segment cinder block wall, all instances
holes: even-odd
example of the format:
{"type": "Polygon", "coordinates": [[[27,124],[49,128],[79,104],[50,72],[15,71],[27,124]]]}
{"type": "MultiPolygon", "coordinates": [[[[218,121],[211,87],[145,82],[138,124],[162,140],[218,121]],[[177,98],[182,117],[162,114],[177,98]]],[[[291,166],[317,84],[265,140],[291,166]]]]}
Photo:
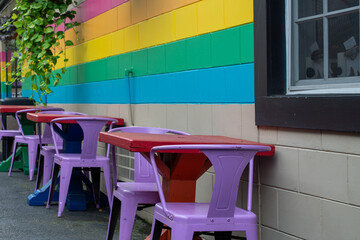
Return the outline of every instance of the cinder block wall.
{"type": "MultiPolygon", "coordinates": [[[[56,104],[70,110],[99,115],[106,115],[124,118],[127,125],[135,125],[172,128],[195,134],[223,135],[268,143],[276,145],[276,153],[274,158],[257,158],[253,205],[259,221],[259,240],[330,239],[359,239],[360,202],[359,147],[359,136],[355,134],[260,127],[255,126],[252,20],[252,0],[148,0],[112,1],[87,0],[79,6],[81,26],[79,39],[76,46],[66,49],[69,57],[68,70],[61,84],[48,99],[50,104],[56,104]],[[128,85],[127,69],[133,71],[128,85]],[[132,104],[133,116],[128,113],[132,104]]],[[[196,201],[206,201],[210,199],[215,173],[210,169],[197,182],[196,201]]],[[[133,156],[125,151],[118,151],[118,179],[131,181],[133,174],[133,156]]],[[[238,206],[246,206],[246,175],[241,182],[238,206]]],[[[138,213],[146,219],[151,220],[151,209],[138,213]]],[[[73,33],[67,32],[68,38],[76,39],[73,33]]],[[[104,144],[99,144],[99,151],[105,151],[104,144]]]]}

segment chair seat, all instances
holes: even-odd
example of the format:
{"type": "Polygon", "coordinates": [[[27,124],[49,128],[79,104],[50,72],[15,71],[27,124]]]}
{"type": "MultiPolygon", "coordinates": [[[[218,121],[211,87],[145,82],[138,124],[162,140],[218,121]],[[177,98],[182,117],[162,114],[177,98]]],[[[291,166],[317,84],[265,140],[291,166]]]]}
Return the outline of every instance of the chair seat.
{"type": "Polygon", "coordinates": [[[160,202],[157,187],[155,183],[132,182],[131,182],[118,182],[117,184],[117,188],[114,192],[114,196],[121,200],[125,198],[134,198],[136,197],[139,203],[154,204],[160,202]]]}
{"type": "MultiPolygon", "coordinates": [[[[182,223],[197,224],[207,224],[208,218],[207,218],[209,207],[209,203],[176,203],[168,202],[167,205],[168,210],[174,217],[174,222],[182,223]]],[[[257,223],[256,216],[254,213],[235,207],[234,221],[232,221],[236,224],[246,223],[247,224],[251,223],[255,224],[257,223]]],[[[155,207],[155,213],[160,215],[165,218],[167,218],[163,210],[161,203],[157,203],[155,207]]],[[[221,222],[226,223],[226,219],[221,222]]]]}
{"type": "Polygon", "coordinates": [[[17,135],[19,136],[15,136],[15,140],[18,142],[23,143],[27,143],[29,141],[40,141],[39,139],[39,135],[27,135],[23,136],[21,135],[17,135]]]}
{"type": "MultiPolygon", "coordinates": [[[[55,154],[55,146],[42,146],[41,151],[43,150],[46,151],[53,151],[55,154]]],[[[60,147],[59,145],[58,149],[61,150],[62,150],[62,146],[60,147]]]]}
{"type": "Polygon", "coordinates": [[[0,130],[0,136],[3,137],[1,136],[9,137],[13,137],[21,135],[21,132],[18,130],[0,130]]]}
{"type": "Polygon", "coordinates": [[[109,161],[109,158],[106,157],[101,155],[96,155],[96,159],[81,159],[81,154],[67,153],[61,153],[58,155],[59,154],[55,154],[55,161],[70,161],[74,162],[78,161],[85,162],[96,162],[101,161],[99,162],[109,161]]]}

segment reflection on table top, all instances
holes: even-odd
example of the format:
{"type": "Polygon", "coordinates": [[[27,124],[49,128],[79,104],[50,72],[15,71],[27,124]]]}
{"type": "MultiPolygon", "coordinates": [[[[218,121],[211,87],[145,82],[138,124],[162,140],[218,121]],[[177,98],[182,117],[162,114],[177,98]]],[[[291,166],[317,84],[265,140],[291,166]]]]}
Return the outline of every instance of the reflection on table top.
{"type": "MultiPolygon", "coordinates": [[[[114,145],[128,150],[132,152],[150,152],[151,148],[162,145],[192,144],[226,144],[249,145],[262,145],[271,147],[271,151],[267,152],[259,152],[258,155],[261,156],[274,156],[275,147],[273,145],[263,144],[256,142],[249,141],[228,137],[223,136],[201,135],[179,135],[159,134],[137,133],[113,132],[102,132],[99,139],[100,141],[114,145]]],[[[190,152],[187,149],[186,152],[190,152]]]]}
{"type": "MultiPolygon", "coordinates": [[[[104,117],[114,119],[118,121],[119,122],[114,125],[120,126],[123,126],[124,124],[124,119],[120,118],[104,116],[100,116],[82,115],[74,115],[56,114],[37,113],[28,113],[27,115],[27,119],[28,119],[35,122],[48,123],[52,121],[53,119],[67,117],[104,117]]],[[[75,120],[74,122],[70,121],[66,121],[66,123],[75,123],[75,120]]]]}
{"type": "MultiPolygon", "coordinates": [[[[32,106],[26,105],[0,105],[0,113],[14,113],[21,110],[29,109],[33,109],[35,108],[37,109],[46,108],[41,106],[36,106],[30,105],[32,106]]],[[[49,107],[50,106],[46,107],[49,108],[49,107]]]]}

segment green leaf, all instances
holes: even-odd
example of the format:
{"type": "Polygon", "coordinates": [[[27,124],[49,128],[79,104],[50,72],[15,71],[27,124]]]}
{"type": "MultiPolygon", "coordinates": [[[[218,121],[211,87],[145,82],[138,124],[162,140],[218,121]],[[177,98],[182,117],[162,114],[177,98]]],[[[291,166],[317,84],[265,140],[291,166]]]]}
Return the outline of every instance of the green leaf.
{"type": "Polygon", "coordinates": [[[14,13],[13,13],[11,17],[11,19],[15,20],[16,19],[18,18],[18,15],[14,13]]]}
{"type": "Polygon", "coordinates": [[[61,79],[61,74],[60,73],[56,73],[55,77],[58,79],[61,79]]]}
{"type": "Polygon", "coordinates": [[[62,68],[61,71],[62,74],[65,74],[66,70],[65,68],[62,68]]]}
{"type": "Polygon", "coordinates": [[[31,90],[33,90],[37,91],[38,90],[38,86],[36,84],[32,84],[31,86],[31,90]]]}
{"type": "Polygon", "coordinates": [[[38,35],[38,36],[35,41],[35,42],[39,42],[43,40],[43,36],[42,35],[38,35]]]}
{"type": "Polygon", "coordinates": [[[53,32],[53,28],[51,27],[47,27],[44,32],[46,33],[50,33],[53,32]]]}
{"type": "Polygon", "coordinates": [[[66,59],[64,59],[64,62],[68,62],[69,61],[66,57],[66,59]]]}
{"type": "Polygon", "coordinates": [[[29,23],[28,26],[31,30],[32,29],[35,27],[35,24],[33,23],[29,23]]]}
{"type": "Polygon", "coordinates": [[[26,44],[25,42],[25,47],[29,49],[30,47],[31,49],[32,43],[31,42],[27,42],[26,44]]]}
{"type": "Polygon", "coordinates": [[[21,28],[23,24],[22,21],[16,21],[13,23],[16,28],[21,28]]]}
{"type": "Polygon", "coordinates": [[[30,71],[25,74],[25,78],[27,78],[31,76],[32,76],[32,72],[30,71]]]}
{"type": "Polygon", "coordinates": [[[35,3],[37,4],[31,4],[31,8],[35,9],[39,9],[43,7],[44,6],[40,3],[35,3]]]}
{"type": "Polygon", "coordinates": [[[66,23],[65,26],[68,30],[69,29],[73,27],[73,24],[71,23],[66,23]]]}
{"type": "Polygon", "coordinates": [[[47,42],[46,42],[43,44],[43,48],[46,49],[50,48],[51,46],[52,45],[47,42]]]}
{"type": "Polygon", "coordinates": [[[57,19],[55,22],[57,26],[61,25],[63,22],[63,20],[61,19],[57,19]]]}
{"type": "Polygon", "coordinates": [[[58,79],[55,79],[53,85],[56,86],[58,85],[59,81],[58,79]]]}
{"type": "Polygon", "coordinates": [[[74,45],[72,41],[70,40],[66,40],[65,42],[65,46],[70,46],[74,45]]]}
{"type": "Polygon", "coordinates": [[[43,19],[39,18],[37,18],[34,22],[34,24],[38,25],[42,25],[44,23],[43,19]]]}

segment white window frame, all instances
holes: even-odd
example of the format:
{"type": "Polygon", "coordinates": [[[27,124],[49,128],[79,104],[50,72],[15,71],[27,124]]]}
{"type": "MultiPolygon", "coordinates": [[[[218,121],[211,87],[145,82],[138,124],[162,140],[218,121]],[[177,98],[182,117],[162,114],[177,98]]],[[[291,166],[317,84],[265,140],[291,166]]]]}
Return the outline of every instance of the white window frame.
{"type": "Polygon", "coordinates": [[[327,12],[327,2],[332,0],[323,0],[323,13],[304,18],[297,19],[298,12],[294,10],[294,6],[298,6],[298,0],[286,0],[286,11],[285,15],[286,21],[286,57],[287,57],[286,61],[287,95],[302,94],[334,94],[338,93],[345,94],[356,94],[360,93],[360,76],[341,78],[328,78],[328,17],[333,17],[343,15],[344,13],[359,12],[360,15],[360,6],[357,6],[330,12],[327,12]],[[316,19],[323,19],[323,31],[324,35],[323,39],[324,43],[324,64],[323,79],[319,79],[299,80],[299,67],[298,57],[293,56],[299,56],[298,37],[298,27],[297,23],[315,20],[316,19]],[[296,78],[297,85],[292,85],[293,79],[296,78]],[[325,80],[327,84],[322,84],[325,80]],[[296,21],[292,20],[296,18],[296,21]]]}

